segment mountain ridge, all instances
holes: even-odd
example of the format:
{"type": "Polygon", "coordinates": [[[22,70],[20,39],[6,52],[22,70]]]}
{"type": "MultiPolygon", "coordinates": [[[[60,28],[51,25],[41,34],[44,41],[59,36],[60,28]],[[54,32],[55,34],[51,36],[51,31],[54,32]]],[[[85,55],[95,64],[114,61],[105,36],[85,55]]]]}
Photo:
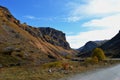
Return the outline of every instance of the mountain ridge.
{"type": "Polygon", "coordinates": [[[120,30],[113,38],[106,43],[101,46],[101,47],[105,52],[108,56],[114,57],[117,58],[115,57],[120,58],[120,48],[119,50],[120,46],[120,30]]]}
{"type": "Polygon", "coordinates": [[[30,26],[24,23],[22,25],[19,20],[18,20],[11,14],[7,8],[0,6],[0,59],[1,57],[0,61],[3,65],[8,66],[11,64],[22,62],[21,63],[33,64],[37,65],[46,62],[48,62],[54,59],[55,60],[59,60],[64,59],[64,55],[76,53],[76,51],[70,48],[69,44],[66,40],[65,35],[62,31],[60,31],[50,28],[37,28],[30,26]],[[7,58],[8,57],[10,58],[7,58]],[[7,62],[4,62],[5,61],[7,62]]]}
{"type": "Polygon", "coordinates": [[[83,57],[87,57],[91,55],[92,50],[98,47],[99,47],[108,41],[109,40],[103,40],[99,41],[89,41],[82,47],[78,49],[79,53],[78,55],[83,57]]]}

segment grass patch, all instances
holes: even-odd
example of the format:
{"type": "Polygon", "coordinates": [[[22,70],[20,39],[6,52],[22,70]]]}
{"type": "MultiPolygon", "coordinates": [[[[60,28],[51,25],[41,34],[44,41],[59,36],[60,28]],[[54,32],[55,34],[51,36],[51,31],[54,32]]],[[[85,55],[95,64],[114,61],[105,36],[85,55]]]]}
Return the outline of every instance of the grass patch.
{"type": "Polygon", "coordinates": [[[64,64],[60,61],[55,61],[57,62],[52,62],[43,64],[43,68],[62,68],[62,64],[64,64]]]}
{"type": "Polygon", "coordinates": [[[11,67],[1,68],[0,71],[0,80],[58,80],[58,79],[63,77],[67,77],[71,75],[74,75],[78,73],[86,72],[86,71],[101,67],[101,66],[105,66],[104,63],[97,64],[86,67],[79,62],[67,61],[55,61],[57,62],[52,62],[44,64],[45,65],[37,66],[21,66],[11,67]],[[73,66],[73,69],[67,69],[69,70],[61,69],[57,69],[61,67],[62,64],[63,66],[63,63],[70,63],[68,64],[73,66]],[[52,71],[50,74],[49,70],[48,72],[49,68],[56,69],[56,71],[52,71]],[[44,68],[45,67],[47,68],[44,68]]]}

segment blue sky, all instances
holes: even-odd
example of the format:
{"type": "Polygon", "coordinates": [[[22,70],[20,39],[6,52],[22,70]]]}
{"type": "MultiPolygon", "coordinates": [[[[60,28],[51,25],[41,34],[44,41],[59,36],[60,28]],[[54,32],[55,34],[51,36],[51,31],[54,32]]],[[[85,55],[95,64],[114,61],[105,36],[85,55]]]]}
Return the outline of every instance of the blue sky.
{"type": "Polygon", "coordinates": [[[0,3],[0,5],[7,7],[15,17],[21,21],[21,23],[26,22],[26,23],[35,27],[51,27],[62,31],[65,33],[66,33],[67,40],[72,48],[78,48],[82,46],[88,41],[103,40],[112,38],[115,34],[117,34],[120,28],[120,0],[1,0],[0,3]]]}

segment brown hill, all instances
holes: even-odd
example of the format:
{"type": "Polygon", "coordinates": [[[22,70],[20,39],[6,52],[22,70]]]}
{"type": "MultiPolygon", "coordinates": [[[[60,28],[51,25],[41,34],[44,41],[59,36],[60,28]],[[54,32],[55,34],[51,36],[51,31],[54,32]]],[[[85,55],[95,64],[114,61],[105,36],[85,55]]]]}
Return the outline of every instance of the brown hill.
{"type": "Polygon", "coordinates": [[[9,66],[15,64],[13,65],[22,64],[37,64],[44,63],[50,61],[54,59],[55,60],[64,59],[64,56],[68,54],[72,54],[76,52],[75,51],[71,49],[67,41],[66,40],[65,35],[63,32],[50,28],[35,28],[26,24],[21,24],[19,20],[18,20],[13,16],[12,15],[7,8],[0,6],[0,64],[1,64],[5,66],[9,66]]]}

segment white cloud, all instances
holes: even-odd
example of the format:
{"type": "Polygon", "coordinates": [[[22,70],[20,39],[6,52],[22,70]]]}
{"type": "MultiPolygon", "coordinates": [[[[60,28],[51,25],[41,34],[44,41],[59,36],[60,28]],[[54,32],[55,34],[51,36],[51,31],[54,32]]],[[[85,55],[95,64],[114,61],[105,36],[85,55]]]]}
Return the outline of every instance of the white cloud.
{"type": "Polygon", "coordinates": [[[29,15],[25,16],[24,17],[28,19],[38,20],[41,19],[34,16],[29,15]]]}
{"type": "Polygon", "coordinates": [[[116,15],[109,16],[98,19],[94,19],[88,22],[86,22],[82,25],[87,27],[100,28],[98,27],[103,28],[105,28],[103,29],[108,28],[115,27],[113,28],[117,29],[115,28],[120,29],[120,14],[116,14],[116,15]]]}
{"type": "Polygon", "coordinates": [[[77,35],[71,36],[67,36],[67,39],[70,43],[71,47],[75,48],[79,48],[79,47],[84,45],[86,42],[91,41],[99,40],[110,39],[114,36],[116,35],[114,34],[118,34],[117,33],[120,29],[120,22],[119,24],[120,18],[120,14],[115,15],[111,16],[100,18],[102,19],[94,19],[90,21],[83,24],[83,26],[87,26],[87,28],[92,28],[92,29],[91,31],[81,32],[77,35]],[[103,29],[98,29],[98,28],[102,28],[103,29]]]}
{"type": "Polygon", "coordinates": [[[66,32],[67,35],[73,35],[75,33],[73,32],[66,32]]]}
{"type": "Polygon", "coordinates": [[[116,15],[104,17],[99,19],[92,19],[91,21],[87,22],[85,22],[82,26],[86,27],[87,28],[91,28],[91,31],[81,32],[79,34],[72,36],[67,36],[67,39],[71,46],[71,47],[76,48],[78,48],[84,45],[86,42],[91,41],[99,40],[110,39],[117,34],[117,33],[120,29],[120,21],[119,23],[120,19],[120,14],[116,14],[116,15]],[[102,29],[99,29],[100,28],[102,29]]]}
{"type": "Polygon", "coordinates": [[[114,36],[116,35],[120,28],[120,0],[86,0],[86,2],[84,2],[84,4],[73,2],[71,2],[67,4],[70,8],[70,12],[69,15],[73,16],[77,16],[81,18],[82,19],[86,19],[87,21],[89,17],[90,20],[88,22],[84,22],[81,26],[84,28],[90,28],[90,30],[89,31],[81,32],[79,34],[71,36],[67,36],[67,40],[70,44],[72,48],[78,48],[84,45],[86,42],[91,41],[99,40],[110,39],[114,36]]]}
{"type": "Polygon", "coordinates": [[[92,15],[97,16],[106,15],[110,14],[114,14],[120,12],[120,0],[88,0],[83,4],[80,3],[76,2],[78,3],[72,2],[70,2],[66,5],[69,5],[67,6],[71,8],[70,14],[75,16],[79,16],[78,15],[80,16],[86,15],[89,16],[87,15],[91,16],[90,15],[94,16],[92,15]]]}
{"type": "Polygon", "coordinates": [[[107,14],[116,13],[120,12],[120,0],[89,0],[89,4],[88,2],[87,6],[84,7],[86,13],[91,14],[98,14],[96,15],[101,14],[107,14]]]}
{"type": "Polygon", "coordinates": [[[76,22],[80,20],[82,18],[78,16],[71,16],[67,18],[65,18],[66,23],[67,22],[76,22]]]}
{"type": "Polygon", "coordinates": [[[111,29],[100,30],[96,30],[84,32],[80,32],[79,34],[72,36],[67,36],[67,41],[71,44],[69,45],[73,48],[79,48],[85,44],[86,42],[90,41],[101,40],[110,39],[117,34],[118,30],[113,29],[115,28],[109,28],[111,29]]]}
{"type": "Polygon", "coordinates": [[[26,15],[28,16],[22,16],[27,19],[35,20],[40,21],[38,20],[44,21],[42,20],[47,21],[52,21],[58,19],[54,17],[53,18],[47,17],[48,18],[42,17],[37,17],[30,15],[26,15]]]}

